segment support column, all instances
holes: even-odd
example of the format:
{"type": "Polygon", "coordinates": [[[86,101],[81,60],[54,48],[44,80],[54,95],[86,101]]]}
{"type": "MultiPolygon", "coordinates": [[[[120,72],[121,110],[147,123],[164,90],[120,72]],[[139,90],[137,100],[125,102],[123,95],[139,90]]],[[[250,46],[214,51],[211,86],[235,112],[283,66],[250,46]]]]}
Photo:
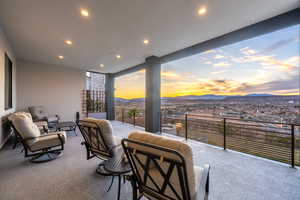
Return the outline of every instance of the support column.
{"type": "Polygon", "coordinates": [[[151,56],[151,57],[146,58],[146,88],[145,109],[145,130],[149,132],[156,133],[160,131],[160,116],[161,102],[160,98],[161,82],[161,64],[159,58],[155,56],[151,56]]]}
{"type": "Polygon", "coordinates": [[[107,114],[106,118],[108,119],[106,120],[115,120],[115,105],[114,89],[115,91],[114,84],[114,78],[113,74],[106,74],[105,77],[105,109],[107,114]]]}

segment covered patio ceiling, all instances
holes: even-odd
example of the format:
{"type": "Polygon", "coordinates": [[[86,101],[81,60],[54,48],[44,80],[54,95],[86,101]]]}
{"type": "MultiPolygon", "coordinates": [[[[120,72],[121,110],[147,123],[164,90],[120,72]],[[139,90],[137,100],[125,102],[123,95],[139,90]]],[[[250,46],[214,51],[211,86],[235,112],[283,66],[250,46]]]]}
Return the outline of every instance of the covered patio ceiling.
{"type": "Polygon", "coordinates": [[[298,0],[275,1],[269,0],[265,1],[257,0],[223,0],[190,0],[186,1],[178,0],[156,0],[152,1],[144,0],[120,1],[103,0],[99,1],[87,0],[62,1],[60,0],[44,1],[28,0],[24,1],[14,0],[2,0],[0,4],[0,22],[18,58],[40,63],[53,64],[107,73],[117,72],[144,62],[146,57],[153,55],[162,56],[192,45],[205,41],[297,8],[299,4],[298,0]],[[89,16],[82,16],[81,10],[87,11],[89,16]],[[144,40],[148,40],[148,44],[144,43],[144,40]],[[66,43],[66,39],[72,41],[66,43]],[[120,54],[120,58],[115,57],[120,54]]]}

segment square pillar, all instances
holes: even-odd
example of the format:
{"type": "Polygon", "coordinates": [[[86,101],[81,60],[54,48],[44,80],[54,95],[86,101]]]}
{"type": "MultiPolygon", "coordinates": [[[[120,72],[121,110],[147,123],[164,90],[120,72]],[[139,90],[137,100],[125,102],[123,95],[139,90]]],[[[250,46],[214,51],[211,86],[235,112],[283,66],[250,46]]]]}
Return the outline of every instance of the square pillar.
{"type": "Polygon", "coordinates": [[[115,103],[114,88],[114,82],[115,82],[113,74],[105,74],[105,105],[107,116],[106,115],[107,120],[115,120],[115,103]]]}
{"type": "Polygon", "coordinates": [[[155,56],[151,56],[151,57],[146,58],[146,88],[145,109],[145,130],[149,132],[156,133],[160,132],[160,120],[161,98],[160,94],[161,90],[161,64],[159,58],[155,56]]]}

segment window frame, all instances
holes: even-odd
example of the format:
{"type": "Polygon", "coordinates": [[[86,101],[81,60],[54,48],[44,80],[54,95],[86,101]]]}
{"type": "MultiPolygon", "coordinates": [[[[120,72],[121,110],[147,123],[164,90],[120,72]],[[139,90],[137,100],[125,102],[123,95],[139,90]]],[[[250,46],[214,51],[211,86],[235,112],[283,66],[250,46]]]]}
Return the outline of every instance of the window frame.
{"type": "Polygon", "coordinates": [[[11,59],[10,58],[6,52],[4,56],[5,57],[4,70],[4,105],[5,111],[13,108],[13,63],[11,59]]]}

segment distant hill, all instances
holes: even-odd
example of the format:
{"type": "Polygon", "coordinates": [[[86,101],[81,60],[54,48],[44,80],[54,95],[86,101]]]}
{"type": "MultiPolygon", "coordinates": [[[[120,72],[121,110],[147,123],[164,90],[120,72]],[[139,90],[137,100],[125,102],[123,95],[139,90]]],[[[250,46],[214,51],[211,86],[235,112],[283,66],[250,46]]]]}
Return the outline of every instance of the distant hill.
{"type": "Polygon", "coordinates": [[[271,94],[249,94],[244,96],[250,96],[257,97],[255,96],[260,97],[271,96],[275,96],[271,94]]]}
{"type": "MultiPolygon", "coordinates": [[[[255,94],[241,95],[216,95],[212,94],[200,95],[191,95],[172,97],[162,97],[161,100],[200,100],[223,100],[227,98],[238,98],[243,97],[241,98],[252,97],[269,97],[274,96],[276,95],[268,94],[259,94],[253,93],[255,94]]],[[[125,102],[142,102],[146,99],[142,98],[126,99],[120,98],[116,98],[116,101],[127,103],[125,102]]]]}
{"type": "Polygon", "coordinates": [[[120,98],[116,97],[115,100],[121,102],[125,103],[132,102],[142,102],[146,100],[144,98],[140,98],[128,99],[120,98]]]}

